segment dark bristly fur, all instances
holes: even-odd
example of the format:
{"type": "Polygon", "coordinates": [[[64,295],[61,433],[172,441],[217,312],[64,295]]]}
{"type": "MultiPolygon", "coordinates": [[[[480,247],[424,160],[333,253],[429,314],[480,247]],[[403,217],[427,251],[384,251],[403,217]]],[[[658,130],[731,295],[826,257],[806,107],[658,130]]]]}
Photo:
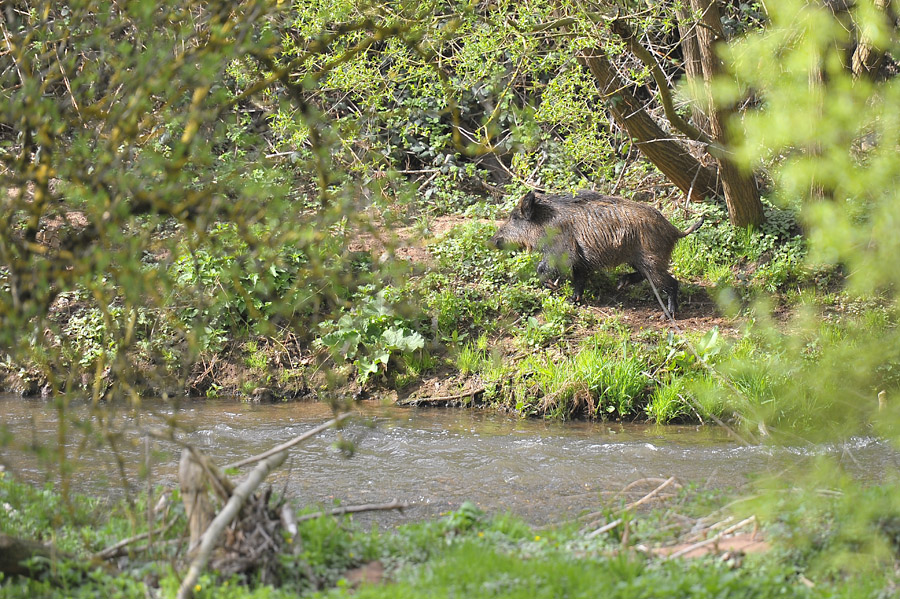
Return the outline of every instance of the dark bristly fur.
{"type": "Polygon", "coordinates": [[[670,223],[659,211],[648,205],[621,197],[607,196],[591,191],[581,191],[576,194],[550,194],[539,196],[532,192],[526,194],[491,241],[496,247],[519,246],[542,253],[543,258],[537,268],[541,277],[557,271],[571,276],[574,290],[574,299],[580,302],[588,275],[594,270],[613,267],[626,262],[637,271],[622,277],[619,287],[645,278],[668,297],[668,312],[674,316],[678,302],[678,282],[669,272],[670,257],[677,240],[695,231],[703,222],[702,218],[683,232],[670,223]]]}

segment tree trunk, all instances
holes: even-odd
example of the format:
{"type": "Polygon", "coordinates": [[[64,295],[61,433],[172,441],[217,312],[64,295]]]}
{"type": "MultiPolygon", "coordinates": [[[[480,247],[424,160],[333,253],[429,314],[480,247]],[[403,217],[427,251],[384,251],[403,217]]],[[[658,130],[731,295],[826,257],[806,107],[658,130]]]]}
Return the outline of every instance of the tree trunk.
{"type": "Polygon", "coordinates": [[[697,87],[698,82],[704,81],[699,47],[697,39],[696,24],[690,23],[691,12],[686,8],[678,8],[676,12],[680,37],[680,43],[682,51],[687,85],[691,96],[695,100],[691,102],[692,120],[695,126],[710,136],[711,133],[707,107],[698,105],[697,100],[702,97],[702,89],[697,87]]]}
{"type": "Polygon", "coordinates": [[[734,112],[734,106],[716,107],[711,96],[710,82],[722,71],[720,62],[715,53],[715,46],[724,40],[719,13],[715,0],[691,0],[693,11],[702,13],[702,19],[695,29],[699,48],[704,81],[706,86],[709,105],[714,107],[709,114],[710,132],[723,149],[717,152],[725,198],[730,220],[733,225],[742,227],[761,224],[765,218],[757,187],[751,173],[741,170],[728,155],[729,136],[725,125],[729,116],[734,112]]]}
{"type": "Polygon", "coordinates": [[[660,128],[646,112],[639,101],[628,92],[603,51],[597,48],[584,50],[578,58],[580,63],[587,67],[595,79],[602,97],[617,122],[625,128],[639,150],[671,181],[693,201],[701,201],[706,197],[718,196],[716,173],[702,165],[679,143],[671,139],[671,135],[660,128]]]}
{"type": "Polygon", "coordinates": [[[215,514],[213,506],[209,498],[207,488],[207,475],[202,465],[192,453],[190,449],[185,448],[182,452],[179,468],[179,482],[189,529],[189,550],[193,550],[198,545],[203,534],[207,529],[215,514]]]}
{"type": "MultiPolygon", "coordinates": [[[[874,47],[870,39],[862,36],[851,58],[851,67],[854,78],[858,78],[863,76],[874,78],[884,59],[884,50],[879,48],[874,47]]],[[[895,21],[895,16],[892,5],[892,0],[873,0],[876,9],[884,14],[891,24],[895,21]]]]}

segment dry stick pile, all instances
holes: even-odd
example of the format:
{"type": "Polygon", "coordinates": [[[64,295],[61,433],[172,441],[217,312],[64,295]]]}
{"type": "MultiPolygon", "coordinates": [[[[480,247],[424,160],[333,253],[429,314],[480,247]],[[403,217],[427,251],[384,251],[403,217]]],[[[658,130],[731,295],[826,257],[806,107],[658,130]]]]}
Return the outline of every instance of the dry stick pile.
{"type": "MultiPolygon", "coordinates": [[[[179,474],[183,500],[189,521],[191,555],[193,560],[178,592],[177,599],[190,599],[200,575],[208,564],[224,575],[252,572],[258,573],[264,583],[273,577],[278,560],[274,557],[286,549],[287,539],[296,539],[298,519],[284,500],[272,505],[271,489],[256,494],[257,489],[271,471],[280,466],[286,459],[290,448],[347,418],[350,414],[343,414],[318,427],[261,454],[227,466],[225,469],[257,464],[242,483],[236,486],[215,467],[209,459],[195,448],[187,446],[183,451],[179,474]],[[225,506],[216,515],[207,492],[210,488],[225,506]]],[[[404,509],[407,505],[394,501],[389,504],[361,506],[344,508],[342,514],[377,509],[404,509]]]]}

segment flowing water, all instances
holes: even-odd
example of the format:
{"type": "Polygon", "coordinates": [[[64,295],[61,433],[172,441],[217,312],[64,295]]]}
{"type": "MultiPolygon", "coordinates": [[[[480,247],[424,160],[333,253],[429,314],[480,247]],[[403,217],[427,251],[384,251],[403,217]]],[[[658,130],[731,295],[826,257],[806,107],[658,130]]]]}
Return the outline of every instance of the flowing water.
{"type": "MultiPolygon", "coordinates": [[[[415,505],[402,513],[382,513],[365,517],[389,524],[420,519],[455,508],[468,499],[490,512],[511,511],[536,524],[560,521],[601,508],[618,492],[636,479],[677,477],[679,481],[706,487],[738,487],[757,474],[801,472],[816,455],[833,454],[858,476],[874,478],[900,467],[900,456],[887,444],[873,438],[855,438],[841,445],[781,447],[739,445],[720,428],[709,426],[663,426],[614,423],[552,423],[475,410],[431,408],[400,408],[361,401],[355,409],[359,417],[344,427],[343,438],[355,442],[355,452],[349,458],[335,447],[339,436],[333,429],[294,448],[286,465],[268,477],[274,487],[305,503],[344,504],[382,503],[397,499],[415,505]]],[[[134,478],[149,461],[152,485],[175,486],[179,448],[162,440],[145,441],[137,429],[177,419],[184,439],[200,447],[221,465],[251,456],[292,438],[332,417],[328,405],[316,403],[254,404],[207,400],[181,402],[177,410],[160,402],[144,401],[140,410],[116,415],[109,426],[125,432],[115,442],[116,452],[87,432],[84,423],[91,422],[90,406],[73,404],[67,410],[66,454],[75,468],[71,478],[76,489],[93,493],[122,493],[119,460],[133,489],[148,483],[134,478]]],[[[52,402],[0,396],[0,464],[22,478],[41,483],[55,454],[43,458],[27,448],[58,448],[58,414],[52,402]]]]}

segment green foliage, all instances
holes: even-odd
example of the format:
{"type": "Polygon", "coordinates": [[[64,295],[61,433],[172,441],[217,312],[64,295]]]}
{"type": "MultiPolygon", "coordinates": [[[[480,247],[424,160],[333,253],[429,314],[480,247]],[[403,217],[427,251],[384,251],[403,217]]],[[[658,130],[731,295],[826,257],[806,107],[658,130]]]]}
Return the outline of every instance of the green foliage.
{"type": "MultiPolygon", "coordinates": [[[[265,583],[252,576],[221,577],[209,572],[201,576],[194,589],[195,596],[240,599],[276,599],[301,596],[426,597],[466,596],[505,597],[661,597],[886,597],[895,584],[900,512],[896,482],[865,489],[854,487],[840,472],[811,474],[808,492],[774,483],[767,494],[738,505],[757,514],[774,549],[765,556],[745,556],[740,564],[716,559],[662,560],[627,549],[615,534],[590,538],[577,526],[549,527],[537,530],[509,514],[488,515],[468,501],[441,516],[383,532],[366,531],[346,517],[309,519],[300,523],[298,538],[285,541],[297,550],[279,554],[278,584],[265,583]],[[392,575],[384,581],[351,589],[344,578],[348,569],[378,559],[392,575]]],[[[0,594],[11,599],[40,596],[54,599],[104,596],[141,599],[148,595],[174,596],[181,579],[166,562],[145,561],[140,552],[120,561],[116,574],[100,568],[83,570],[84,557],[119,540],[125,531],[138,532],[117,503],[100,510],[94,500],[72,495],[72,509],[66,509],[60,495],[48,489],[36,489],[1,475],[0,480],[0,531],[23,537],[38,534],[76,556],[74,561],[55,559],[55,576],[44,580],[0,578],[0,594]]],[[[674,524],[670,508],[628,516],[631,543],[655,544],[667,542],[665,530],[674,524]]],[[[686,514],[704,515],[730,498],[727,494],[686,492],[678,501],[679,523],[686,514]]],[[[167,533],[179,539],[184,520],[167,533]]],[[[137,510],[146,509],[145,498],[140,497],[137,510]]],[[[163,539],[156,535],[157,550],[163,550],[163,539]]]]}
{"type": "Polygon", "coordinates": [[[760,484],[761,493],[749,507],[760,511],[769,523],[767,529],[784,557],[812,579],[827,581],[849,580],[882,583],[884,578],[896,565],[900,556],[900,504],[898,500],[898,482],[892,477],[878,486],[860,485],[834,465],[821,461],[814,468],[798,474],[789,485],[777,480],[763,480],[760,484]]]}
{"type": "Polygon", "coordinates": [[[535,269],[537,262],[534,256],[522,253],[502,253],[489,246],[488,241],[496,231],[495,225],[474,221],[465,225],[454,228],[446,236],[428,247],[438,260],[439,267],[445,271],[452,272],[459,280],[495,288],[505,283],[532,282],[535,277],[535,269]]]}
{"type": "Polygon", "coordinates": [[[714,285],[758,292],[774,293],[793,283],[807,283],[812,274],[804,265],[806,245],[793,212],[788,209],[780,209],[764,202],[766,221],[758,231],[751,229],[737,229],[729,224],[723,208],[711,206],[703,207],[706,223],[697,231],[678,242],[673,253],[673,273],[685,277],[702,277],[714,285]]]}
{"type": "Polygon", "coordinates": [[[22,536],[44,542],[55,541],[61,550],[68,552],[84,549],[87,542],[90,547],[90,539],[71,534],[73,530],[81,527],[90,528],[98,525],[100,520],[98,514],[103,512],[103,505],[100,499],[78,496],[67,504],[62,496],[53,490],[52,485],[36,488],[16,482],[7,472],[0,471],[0,504],[3,510],[3,518],[0,518],[0,531],[11,536],[22,536]]]}
{"type": "Polygon", "coordinates": [[[550,342],[563,336],[567,329],[574,319],[576,310],[569,301],[562,295],[549,295],[543,298],[541,314],[543,321],[538,320],[535,316],[530,316],[526,319],[518,336],[524,345],[534,347],[544,347],[550,342]]]}
{"type": "MultiPolygon", "coordinates": [[[[716,92],[724,100],[731,100],[751,90],[760,98],[759,108],[743,115],[736,151],[746,166],[766,165],[775,185],[774,200],[797,211],[807,233],[808,264],[841,269],[849,298],[874,299],[884,308],[887,319],[861,319],[852,314],[831,312],[811,295],[800,296],[804,303],[789,326],[792,334],[784,336],[766,316],[770,307],[759,306],[759,325],[772,358],[764,364],[775,382],[769,406],[758,418],[807,433],[846,436],[865,431],[880,390],[892,395],[898,391],[895,379],[883,375],[894,370],[898,342],[896,325],[898,288],[896,214],[900,205],[895,178],[900,166],[900,126],[894,109],[900,97],[900,82],[896,77],[856,76],[847,68],[841,49],[850,41],[844,21],[822,7],[792,0],[771,8],[764,33],[752,34],[728,48],[727,63],[738,76],[732,83],[720,82],[716,92]]],[[[865,1],[849,10],[860,43],[868,43],[875,52],[896,52],[897,42],[892,23],[865,1]]],[[[745,377],[748,385],[759,386],[745,377]]]]}
{"type": "Polygon", "coordinates": [[[431,272],[417,282],[411,282],[409,294],[423,294],[423,303],[436,323],[438,331],[443,339],[453,345],[463,341],[472,333],[478,334],[498,328],[497,316],[511,312],[532,311],[542,302],[536,290],[536,255],[498,252],[486,243],[496,230],[492,225],[474,221],[463,226],[456,227],[428,247],[436,258],[440,272],[431,272]]]}
{"type": "Polygon", "coordinates": [[[323,332],[319,342],[330,350],[334,358],[353,362],[359,383],[364,384],[375,374],[384,373],[387,369],[392,354],[407,355],[424,348],[424,337],[412,329],[409,323],[397,315],[395,311],[386,301],[384,291],[371,295],[374,289],[365,287],[356,294],[354,307],[336,321],[325,321],[319,324],[323,332]]]}
{"type": "Polygon", "coordinates": [[[290,555],[282,555],[281,559],[285,578],[292,581],[299,587],[308,587],[317,581],[321,584],[330,586],[336,584],[347,570],[361,563],[365,563],[378,557],[377,550],[380,536],[374,530],[368,533],[351,526],[350,518],[321,517],[301,522],[298,529],[300,551],[290,555]]]}
{"type": "Polygon", "coordinates": [[[488,340],[486,334],[482,334],[473,342],[467,342],[459,349],[455,360],[457,368],[463,376],[479,372],[486,368],[491,360],[491,357],[488,350],[488,340]]]}
{"type": "MultiPolygon", "coordinates": [[[[542,546],[540,542],[522,544],[511,550],[491,546],[474,539],[454,544],[425,568],[418,568],[405,573],[396,583],[385,586],[364,586],[354,596],[366,598],[391,597],[401,598],[450,596],[524,598],[563,597],[660,598],[678,596],[705,598],[724,597],[813,597],[812,592],[791,580],[788,569],[774,567],[736,572],[724,564],[715,565],[700,561],[691,563],[665,562],[654,564],[629,554],[576,559],[569,553],[542,546]],[[524,553],[531,559],[521,559],[524,553]]],[[[346,596],[341,592],[329,596],[346,596]]]]}
{"type": "Polygon", "coordinates": [[[667,337],[668,354],[664,362],[681,372],[688,372],[704,365],[708,367],[724,348],[724,344],[719,334],[718,327],[714,327],[698,338],[694,339],[678,338],[670,331],[667,337]]]}
{"type": "Polygon", "coordinates": [[[692,410],[690,405],[684,397],[686,392],[683,379],[676,379],[668,384],[658,386],[654,388],[645,408],[645,413],[650,420],[663,424],[679,420],[691,414],[692,410]]]}
{"type": "MultiPolygon", "coordinates": [[[[307,107],[287,69],[273,74],[289,17],[280,4],[251,2],[237,11],[199,2],[133,3],[114,11],[94,0],[66,3],[36,2],[29,11],[14,11],[4,30],[15,67],[0,73],[0,141],[3,184],[2,251],[0,258],[0,311],[3,321],[2,343],[11,361],[34,370],[52,391],[81,388],[84,375],[99,373],[103,381],[92,390],[112,400],[146,391],[135,379],[168,381],[190,369],[201,353],[222,351],[233,339],[286,331],[306,340],[313,326],[369,276],[381,278],[381,272],[354,272],[345,249],[348,232],[361,224],[348,207],[359,196],[337,185],[341,174],[327,167],[330,147],[340,141],[327,133],[329,117],[307,107]],[[266,120],[274,100],[310,133],[305,146],[289,161],[268,155],[266,120]]],[[[369,23],[352,29],[360,34],[373,33],[369,23]]],[[[329,34],[327,25],[312,37],[329,34]]]]}

